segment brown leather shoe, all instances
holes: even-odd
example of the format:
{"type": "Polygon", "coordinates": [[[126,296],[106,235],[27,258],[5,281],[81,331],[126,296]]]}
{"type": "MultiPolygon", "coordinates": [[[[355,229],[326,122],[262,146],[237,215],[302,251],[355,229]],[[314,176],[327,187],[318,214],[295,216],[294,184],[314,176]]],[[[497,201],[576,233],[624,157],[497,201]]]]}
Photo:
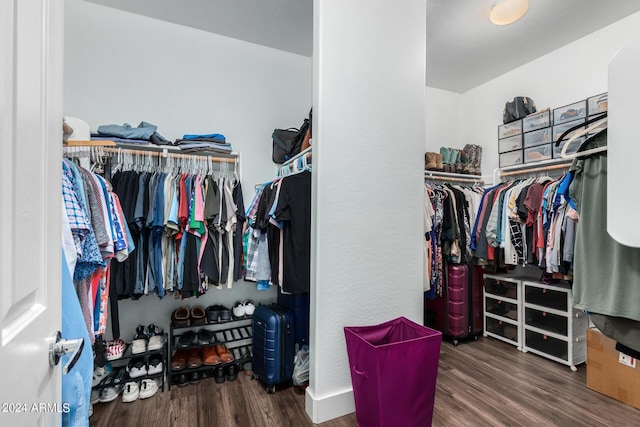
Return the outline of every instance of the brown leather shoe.
{"type": "Polygon", "coordinates": [[[172,312],[171,319],[174,326],[182,327],[183,326],[189,326],[189,309],[183,306],[178,308],[172,312]]]}
{"type": "Polygon", "coordinates": [[[221,360],[216,351],[216,346],[207,346],[202,348],[202,353],[203,363],[206,365],[216,365],[221,363],[221,360]]]}
{"type": "Polygon", "coordinates": [[[187,352],[184,350],[177,350],[174,355],[171,362],[171,370],[174,371],[179,371],[185,369],[187,361],[187,352]]]}
{"type": "Polygon", "coordinates": [[[226,363],[234,360],[234,357],[224,344],[219,344],[215,346],[216,350],[216,351],[222,362],[226,363]]]}
{"type": "Polygon", "coordinates": [[[193,348],[188,350],[188,354],[187,365],[190,368],[197,368],[201,366],[203,362],[202,359],[199,348],[193,348]]]}
{"type": "Polygon", "coordinates": [[[190,315],[191,321],[191,325],[201,325],[205,324],[205,318],[206,314],[204,308],[201,306],[197,305],[193,307],[192,307],[190,315]]]}

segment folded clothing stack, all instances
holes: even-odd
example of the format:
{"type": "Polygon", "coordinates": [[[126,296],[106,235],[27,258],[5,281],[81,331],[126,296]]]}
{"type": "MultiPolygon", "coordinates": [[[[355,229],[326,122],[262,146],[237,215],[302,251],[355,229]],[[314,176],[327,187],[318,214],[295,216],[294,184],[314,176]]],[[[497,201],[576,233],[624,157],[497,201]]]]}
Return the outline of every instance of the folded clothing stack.
{"type": "Polygon", "coordinates": [[[232,149],[231,144],[227,143],[224,135],[215,133],[213,134],[202,134],[204,135],[188,134],[184,135],[182,139],[177,139],[174,144],[175,145],[181,148],[182,151],[198,151],[203,150],[224,153],[231,153],[232,149]]]}
{"type": "Polygon", "coordinates": [[[138,144],[143,143],[151,143],[157,145],[169,145],[170,141],[157,132],[157,126],[143,121],[135,128],[126,122],[122,125],[112,124],[99,126],[96,133],[91,134],[91,140],[102,140],[106,139],[113,140],[117,142],[134,143],[138,144]]]}

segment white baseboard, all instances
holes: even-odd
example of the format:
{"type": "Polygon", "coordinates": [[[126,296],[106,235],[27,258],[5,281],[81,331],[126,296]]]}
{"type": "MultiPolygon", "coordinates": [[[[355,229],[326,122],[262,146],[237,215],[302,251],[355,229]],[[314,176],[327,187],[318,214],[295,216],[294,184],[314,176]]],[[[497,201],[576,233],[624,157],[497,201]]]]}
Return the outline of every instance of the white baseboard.
{"type": "Polygon", "coordinates": [[[355,406],[353,394],[353,390],[349,389],[338,393],[320,398],[316,398],[309,386],[306,390],[306,412],[314,423],[321,423],[355,412],[355,406]]]}

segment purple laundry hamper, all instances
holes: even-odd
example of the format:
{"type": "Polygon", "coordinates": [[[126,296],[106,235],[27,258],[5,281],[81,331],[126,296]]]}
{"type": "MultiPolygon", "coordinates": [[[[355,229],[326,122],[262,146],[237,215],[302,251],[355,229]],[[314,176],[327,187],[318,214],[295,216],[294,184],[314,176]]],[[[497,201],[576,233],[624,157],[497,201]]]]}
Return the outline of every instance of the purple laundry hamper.
{"type": "Polygon", "coordinates": [[[357,422],[359,427],[371,427],[430,426],[432,421],[436,382],[442,336],[441,332],[422,326],[403,317],[395,319],[378,325],[344,328],[354,395],[357,422]]]}

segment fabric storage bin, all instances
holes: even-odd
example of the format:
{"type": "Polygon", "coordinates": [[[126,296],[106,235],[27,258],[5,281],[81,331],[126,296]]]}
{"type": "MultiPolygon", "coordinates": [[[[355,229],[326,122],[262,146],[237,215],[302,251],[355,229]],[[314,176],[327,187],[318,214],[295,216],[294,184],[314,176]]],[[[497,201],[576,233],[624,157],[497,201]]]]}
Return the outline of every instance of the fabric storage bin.
{"type": "Polygon", "coordinates": [[[499,167],[503,167],[521,164],[523,163],[523,150],[515,150],[517,151],[508,152],[499,154],[499,167]]]}
{"type": "Polygon", "coordinates": [[[522,132],[522,119],[516,121],[502,125],[498,126],[498,138],[501,139],[509,137],[515,135],[520,135],[522,132]]]}
{"type": "Polygon", "coordinates": [[[545,128],[530,132],[524,134],[524,147],[530,147],[552,142],[551,127],[545,128]]]}
{"type": "Polygon", "coordinates": [[[378,325],[355,327],[344,327],[347,350],[352,380],[357,422],[360,427],[383,426],[401,426],[406,425],[431,426],[442,333],[401,317],[378,325]]]}
{"type": "Polygon", "coordinates": [[[550,118],[551,114],[550,110],[546,110],[528,116],[523,119],[522,129],[524,133],[529,132],[550,126],[551,122],[550,118]]]}
{"type": "Polygon", "coordinates": [[[580,119],[585,119],[587,115],[586,101],[581,101],[561,107],[560,107],[553,110],[553,122],[554,126],[560,124],[580,119]]]}
{"type": "Polygon", "coordinates": [[[552,142],[554,142],[558,140],[562,135],[565,132],[569,129],[575,126],[585,122],[585,119],[581,119],[579,120],[578,120],[562,124],[563,125],[554,125],[553,127],[552,142]]]}
{"type": "Polygon", "coordinates": [[[538,146],[529,148],[524,150],[524,163],[528,163],[540,161],[547,160],[552,158],[552,144],[546,144],[538,146]]]}
{"type": "Polygon", "coordinates": [[[498,140],[499,148],[499,153],[502,153],[522,148],[522,135],[514,135],[514,136],[498,140]]]}
{"type": "MultiPolygon", "coordinates": [[[[582,144],[585,141],[586,137],[580,137],[573,140],[570,144],[565,153],[568,154],[572,154],[576,152],[582,144]]],[[[560,158],[561,151],[563,146],[566,143],[566,139],[557,146],[553,142],[553,158],[560,158]]]]}
{"type": "Polygon", "coordinates": [[[591,97],[587,99],[587,107],[589,116],[599,114],[608,111],[608,93],[607,92],[591,97]]]}

